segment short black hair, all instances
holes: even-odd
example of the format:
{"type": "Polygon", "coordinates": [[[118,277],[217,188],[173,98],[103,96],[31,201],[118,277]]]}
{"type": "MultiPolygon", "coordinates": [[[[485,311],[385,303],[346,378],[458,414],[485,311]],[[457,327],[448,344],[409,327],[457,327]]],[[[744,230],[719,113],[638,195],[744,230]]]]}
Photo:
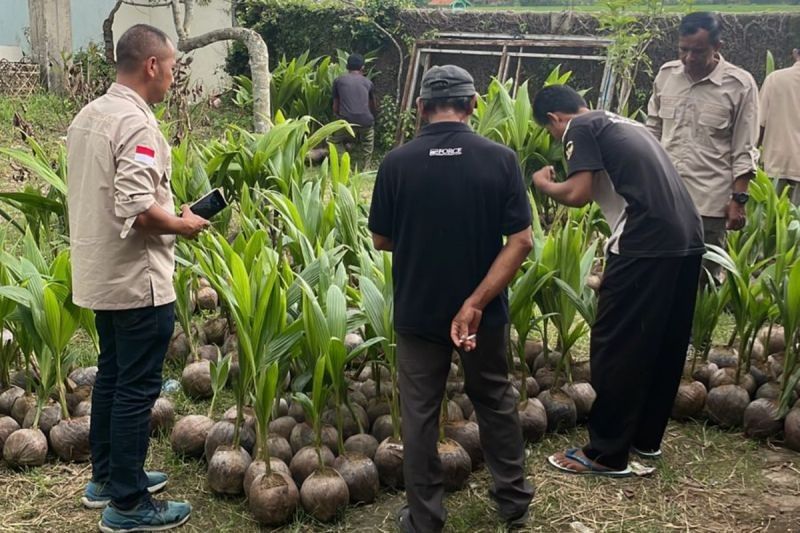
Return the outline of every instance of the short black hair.
{"type": "Polygon", "coordinates": [[[346,67],[348,71],[354,71],[359,70],[364,67],[365,63],[364,57],[360,54],[354,53],[349,56],[347,60],[347,65],[346,67]]]}
{"type": "Polygon", "coordinates": [[[693,35],[702,30],[706,30],[709,35],[709,40],[711,44],[716,45],[720,43],[721,33],[721,26],[719,16],[711,12],[693,12],[683,17],[680,23],[679,30],[679,36],[686,36],[693,35]]]}
{"type": "Polygon", "coordinates": [[[471,110],[473,96],[462,96],[460,97],[436,98],[426,99],[422,99],[423,109],[426,114],[431,114],[438,111],[451,109],[457,112],[469,113],[471,110]]]}
{"type": "Polygon", "coordinates": [[[535,96],[533,102],[533,111],[535,121],[540,125],[544,126],[549,122],[548,113],[554,113],[559,112],[572,114],[576,113],[582,108],[588,107],[587,103],[579,93],[570,87],[565,85],[550,85],[540,90],[535,96]]]}
{"type": "Polygon", "coordinates": [[[138,68],[145,59],[155,56],[160,58],[164,49],[171,41],[167,34],[158,28],[145,24],[136,24],[128,29],[119,39],[116,46],[116,62],[117,70],[123,72],[130,72],[138,68]]]}

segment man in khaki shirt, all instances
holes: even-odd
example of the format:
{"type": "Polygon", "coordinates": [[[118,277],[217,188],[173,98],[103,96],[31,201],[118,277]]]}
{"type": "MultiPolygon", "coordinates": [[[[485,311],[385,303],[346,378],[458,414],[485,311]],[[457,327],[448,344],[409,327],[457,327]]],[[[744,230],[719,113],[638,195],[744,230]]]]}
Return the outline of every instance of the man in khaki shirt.
{"type": "Polygon", "coordinates": [[[68,198],[74,303],[95,310],[101,351],[98,360],[98,373],[93,391],[90,436],[93,472],[82,499],[86,507],[104,509],[99,526],[102,531],[168,529],[186,522],[192,509],[187,502],[154,501],[148,494],[166,486],[166,474],[143,471],[148,446],[150,411],[160,392],[163,361],[174,328],[173,251],[175,234],[191,238],[209,224],[184,206],[182,216],[175,216],[170,184],[171,151],[149,106],[162,100],[171,83],[176,48],[163,32],[147,25],[135,25],[121,36],[116,48],[117,79],[107,93],[82,109],[69,127],[67,139],[68,163],[68,198]]]}
{"type": "Polygon", "coordinates": [[[763,142],[763,154],[765,170],[769,176],[777,179],[778,193],[789,187],[789,197],[796,206],[800,204],[800,49],[793,49],[793,56],[795,63],[791,67],[775,71],[767,76],[761,89],[760,102],[760,123],[763,142]]]}
{"type": "MultiPolygon", "coordinates": [[[[710,13],[690,13],[680,23],[679,60],[666,63],[657,75],[648,109],[647,127],[661,142],[678,170],[702,218],[706,243],[725,247],[726,230],[739,230],[745,225],[745,205],[749,198],[747,193],[749,182],[755,172],[758,158],[757,146],[758,128],[758,91],[756,83],[748,72],[726,61],[721,55],[720,25],[717,15],[710,13]]],[[[717,279],[721,270],[716,264],[705,264],[717,279]]]]}

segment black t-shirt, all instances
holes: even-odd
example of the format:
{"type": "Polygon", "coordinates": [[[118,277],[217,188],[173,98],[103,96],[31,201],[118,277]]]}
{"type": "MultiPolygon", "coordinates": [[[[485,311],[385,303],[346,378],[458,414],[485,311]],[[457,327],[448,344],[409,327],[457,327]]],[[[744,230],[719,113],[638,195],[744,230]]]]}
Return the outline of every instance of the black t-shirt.
{"type": "Polygon", "coordinates": [[[563,139],[569,177],[581,171],[595,171],[592,195],[603,211],[612,231],[607,250],[618,255],[633,257],[678,257],[705,253],[701,219],[678,173],[656,138],[639,123],[606,111],[594,111],[577,116],[571,120],[563,139]]]}
{"type": "MultiPolygon", "coordinates": [[[[520,232],[531,225],[531,212],[526,189],[514,151],[474,133],[469,126],[458,122],[441,122],[426,126],[415,140],[390,152],[380,165],[374,189],[368,227],[374,233],[390,238],[393,243],[393,260],[395,329],[400,332],[424,335],[447,342],[451,322],[464,302],[484,278],[503,245],[503,236],[520,232]]],[[[502,325],[508,322],[507,296],[504,292],[484,308],[481,325],[502,325]]]]}
{"type": "Polygon", "coordinates": [[[369,104],[373,91],[373,83],[363,75],[355,73],[348,73],[335,79],[332,88],[333,97],[339,99],[339,116],[350,123],[365,127],[373,126],[374,118],[370,110],[369,104]]]}

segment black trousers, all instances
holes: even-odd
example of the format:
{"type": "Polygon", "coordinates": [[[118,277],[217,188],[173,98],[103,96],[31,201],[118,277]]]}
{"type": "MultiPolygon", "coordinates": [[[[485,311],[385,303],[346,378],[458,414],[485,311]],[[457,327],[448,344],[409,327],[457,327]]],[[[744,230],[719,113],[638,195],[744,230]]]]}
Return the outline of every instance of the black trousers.
{"type": "Polygon", "coordinates": [[[94,482],[108,483],[113,504],[120,509],[133,508],[147,493],[147,479],[143,468],[148,449],[150,412],[161,391],[163,361],[174,327],[174,303],[160,306],[118,311],[96,311],[96,322],[100,343],[98,371],[92,397],[90,440],[94,482]]]}
{"type": "MultiPolygon", "coordinates": [[[[404,479],[412,526],[417,533],[441,532],[446,518],[446,512],[443,506],[443,475],[437,449],[439,433],[439,417],[454,345],[415,335],[398,334],[397,346],[404,454],[404,479]]],[[[495,483],[491,491],[502,519],[514,518],[526,510],[534,494],[533,487],[526,481],[524,469],[524,443],[516,409],[516,402],[511,392],[505,353],[506,347],[505,326],[486,328],[479,329],[477,350],[460,355],[465,374],[465,390],[474,406],[480,430],[480,438],[486,462],[495,483]]]]}
{"type": "Polygon", "coordinates": [[[669,258],[635,258],[610,255],[599,292],[598,313],[591,334],[591,356],[592,382],[597,394],[588,422],[590,441],[583,451],[589,458],[609,468],[624,469],[627,465],[630,446],[646,451],[656,451],[660,446],[683,371],[693,317],[701,260],[701,256],[669,258]]]}

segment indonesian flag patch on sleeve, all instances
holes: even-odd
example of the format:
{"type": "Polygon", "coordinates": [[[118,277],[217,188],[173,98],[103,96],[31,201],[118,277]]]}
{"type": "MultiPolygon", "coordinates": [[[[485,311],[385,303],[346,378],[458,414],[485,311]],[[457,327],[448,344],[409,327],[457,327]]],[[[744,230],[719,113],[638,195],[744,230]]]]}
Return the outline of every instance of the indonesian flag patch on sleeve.
{"type": "Polygon", "coordinates": [[[153,166],[155,163],[155,150],[149,147],[142,145],[137,145],[135,149],[135,161],[144,163],[149,166],[153,166]]]}

